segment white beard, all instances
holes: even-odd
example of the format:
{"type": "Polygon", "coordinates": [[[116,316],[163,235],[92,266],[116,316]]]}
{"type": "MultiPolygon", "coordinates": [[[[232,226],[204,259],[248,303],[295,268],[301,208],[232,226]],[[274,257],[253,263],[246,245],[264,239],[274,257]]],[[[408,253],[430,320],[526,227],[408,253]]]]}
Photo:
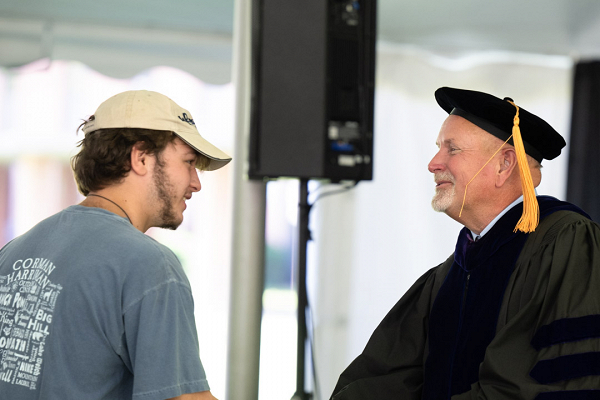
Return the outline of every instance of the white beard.
{"type": "Polygon", "coordinates": [[[449,181],[453,184],[448,188],[436,188],[436,192],[432,200],[431,204],[433,209],[437,212],[445,212],[451,206],[454,199],[456,193],[455,188],[454,176],[448,172],[437,175],[435,178],[436,181],[440,181],[442,180],[449,181]]]}
{"type": "Polygon", "coordinates": [[[433,209],[438,212],[445,212],[451,205],[455,196],[455,187],[453,184],[452,187],[438,190],[436,190],[436,193],[433,198],[431,204],[433,209]]]}

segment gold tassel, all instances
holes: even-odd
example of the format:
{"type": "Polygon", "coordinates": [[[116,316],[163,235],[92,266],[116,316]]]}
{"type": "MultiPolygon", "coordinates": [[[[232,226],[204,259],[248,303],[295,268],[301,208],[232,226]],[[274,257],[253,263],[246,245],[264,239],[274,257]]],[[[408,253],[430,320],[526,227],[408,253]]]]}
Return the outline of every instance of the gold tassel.
{"type": "Polygon", "coordinates": [[[519,125],[520,121],[519,116],[519,108],[514,102],[509,101],[516,109],[516,113],[513,122],[512,135],[517,158],[523,193],[523,214],[515,227],[514,232],[521,231],[525,233],[529,233],[535,231],[539,223],[539,207],[536,196],[532,178],[523,143],[519,125]]]}

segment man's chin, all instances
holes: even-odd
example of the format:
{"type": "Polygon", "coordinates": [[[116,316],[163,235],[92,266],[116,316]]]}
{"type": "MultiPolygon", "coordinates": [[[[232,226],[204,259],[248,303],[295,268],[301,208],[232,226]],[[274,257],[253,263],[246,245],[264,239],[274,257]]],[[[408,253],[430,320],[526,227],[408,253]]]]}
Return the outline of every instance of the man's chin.
{"type": "Polygon", "coordinates": [[[437,212],[442,213],[446,213],[448,207],[446,206],[441,206],[432,202],[432,209],[437,212]]]}
{"type": "Polygon", "coordinates": [[[449,199],[443,196],[439,196],[437,195],[431,200],[431,205],[434,211],[439,212],[444,212],[448,209],[451,204],[451,199],[449,199]]]}
{"type": "Polygon", "coordinates": [[[161,226],[161,228],[169,230],[175,230],[182,224],[183,220],[178,220],[180,221],[170,221],[163,224],[163,226],[161,226]]]}
{"type": "Polygon", "coordinates": [[[183,221],[183,217],[182,215],[177,218],[177,217],[173,215],[169,215],[167,216],[163,216],[163,220],[161,225],[159,225],[159,228],[170,230],[175,230],[181,225],[183,221]]]}
{"type": "Polygon", "coordinates": [[[440,188],[436,189],[436,192],[433,198],[432,197],[431,205],[434,211],[447,213],[448,208],[452,206],[455,196],[454,186],[447,188],[440,188]]]}
{"type": "Polygon", "coordinates": [[[169,230],[176,230],[180,225],[181,224],[174,225],[176,224],[166,224],[161,226],[158,228],[169,230]]]}

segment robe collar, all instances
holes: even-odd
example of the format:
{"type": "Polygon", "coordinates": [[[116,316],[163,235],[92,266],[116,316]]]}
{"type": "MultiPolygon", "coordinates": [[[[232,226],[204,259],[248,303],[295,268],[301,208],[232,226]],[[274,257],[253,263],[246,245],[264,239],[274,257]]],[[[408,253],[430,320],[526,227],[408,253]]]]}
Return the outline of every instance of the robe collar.
{"type": "MultiPolygon", "coordinates": [[[[530,235],[519,231],[514,233],[514,228],[522,213],[523,206],[522,201],[508,207],[502,212],[504,213],[491,227],[487,233],[478,240],[474,241],[471,231],[465,227],[460,231],[454,254],[455,262],[466,271],[470,271],[491,257],[505,244],[521,235],[530,235]]],[[[587,214],[579,208],[569,203],[561,201],[553,197],[547,196],[537,196],[538,201],[540,208],[540,221],[547,216],[554,212],[562,210],[569,210],[577,212],[589,218],[587,214]]]]}
{"type": "Polygon", "coordinates": [[[495,224],[500,218],[516,205],[523,202],[523,196],[521,196],[509,205],[502,211],[483,229],[480,234],[476,234],[472,230],[471,233],[473,240],[477,240],[485,235],[495,224]]]}

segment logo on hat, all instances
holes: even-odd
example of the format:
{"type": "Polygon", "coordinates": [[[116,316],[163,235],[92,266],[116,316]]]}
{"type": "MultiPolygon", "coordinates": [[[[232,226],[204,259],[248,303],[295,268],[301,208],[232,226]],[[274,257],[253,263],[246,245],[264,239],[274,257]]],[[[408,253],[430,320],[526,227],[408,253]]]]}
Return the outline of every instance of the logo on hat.
{"type": "Polygon", "coordinates": [[[195,123],[192,118],[191,120],[186,113],[183,113],[182,116],[178,116],[178,117],[181,121],[186,122],[191,125],[195,125],[195,123]]]}

